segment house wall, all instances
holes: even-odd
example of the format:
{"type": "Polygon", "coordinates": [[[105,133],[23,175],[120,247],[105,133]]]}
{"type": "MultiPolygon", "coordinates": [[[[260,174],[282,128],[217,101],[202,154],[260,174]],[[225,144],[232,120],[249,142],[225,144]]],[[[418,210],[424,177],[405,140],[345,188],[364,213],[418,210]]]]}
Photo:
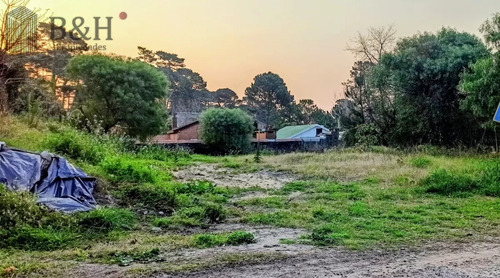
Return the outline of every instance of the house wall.
{"type": "Polygon", "coordinates": [[[199,124],[196,124],[181,130],[176,133],[176,138],[171,140],[185,140],[200,139],[199,132],[199,124]]]}

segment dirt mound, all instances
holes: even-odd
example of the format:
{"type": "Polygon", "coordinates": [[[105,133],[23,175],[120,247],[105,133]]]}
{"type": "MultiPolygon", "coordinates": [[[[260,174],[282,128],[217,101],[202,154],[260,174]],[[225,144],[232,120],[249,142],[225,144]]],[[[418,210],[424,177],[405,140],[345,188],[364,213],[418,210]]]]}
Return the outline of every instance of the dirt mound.
{"type": "Polygon", "coordinates": [[[274,189],[283,187],[287,183],[297,180],[298,176],[285,172],[277,172],[266,170],[264,170],[252,173],[239,173],[232,169],[225,168],[212,164],[201,164],[193,166],[172,173],[177,180],[184,181],[200,180],[209,181],[219,186],[249,188],[247,187],[257,187],[269,189],[274,189]]]}

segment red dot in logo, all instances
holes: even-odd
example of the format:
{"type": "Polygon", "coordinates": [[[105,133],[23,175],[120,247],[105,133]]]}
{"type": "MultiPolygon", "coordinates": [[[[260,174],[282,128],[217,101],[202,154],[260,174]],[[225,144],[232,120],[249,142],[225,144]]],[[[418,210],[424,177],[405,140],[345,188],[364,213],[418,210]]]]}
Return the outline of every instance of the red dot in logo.
{"type": "Polygon", "coordinates": [[[125,20],[127,17],[127,13],[125,12],[121,12],[119,15],[119,16],[121,20],[125,20]]]}

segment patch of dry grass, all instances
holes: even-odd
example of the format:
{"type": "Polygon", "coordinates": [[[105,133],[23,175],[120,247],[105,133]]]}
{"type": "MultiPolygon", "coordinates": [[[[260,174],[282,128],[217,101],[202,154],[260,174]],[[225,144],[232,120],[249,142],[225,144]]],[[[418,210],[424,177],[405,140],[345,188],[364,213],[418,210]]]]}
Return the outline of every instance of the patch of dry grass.
{"type": "Polygon", "coordinates": [[[402,176],[410,176],[417,179],[423,177],[427,174],[428,170],[414,167],[404,163],[405,156],[391,153],[360,152],[355,150],[349,149],[344,150],[333,150],[323,153],[293,153],[274,156],[268,156],[264,157],[264,162],[274,168],[281,170],[289,171],[309,177],[328,179],[334,179],[338,181],[353,181],[368,178],[375,178],[384,183],[390,183],[402,176]]]}

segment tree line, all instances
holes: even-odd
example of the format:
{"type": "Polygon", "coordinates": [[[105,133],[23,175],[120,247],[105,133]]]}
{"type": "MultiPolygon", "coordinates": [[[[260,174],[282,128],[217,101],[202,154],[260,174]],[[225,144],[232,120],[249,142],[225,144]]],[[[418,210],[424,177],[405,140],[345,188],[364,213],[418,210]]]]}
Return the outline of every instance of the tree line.
{"type": "Polygon", "coordinates": [[[497,145],[496,123],[493,122],[493,116],[500,101],[500,69],[499,65],[500,33],[500,14],[497,13],[480,27],[484,41],[475,35],[449,28],[443,28],[436,32],[422,32],[409,37],[397,39],[393,27],[370,28],[366,34],[359,34],[348,48],[358,59],[352,67],[349,80],[343,83],[345,98],[338,100],[332,112],[338,118],[345,133],[345,142],[349,145],[370,145],[409,146],[425,144],[445,146],[464,146],[497,145]]]}
{"type": "MultiPolygon", "coordinates": [[[[38,28],[38,47],[36,51],[28,53],[14,53],[3,44],[0,54],[0,112],[10,112],[25,115],[30,124],[35,124],[45,116],[67,120],[78,127],[90,132],[119,133],[142,139],[164,132],[170,128],[170,118],[177,113],[184,112],[200,113],[210,108],[239,108],[265,127],[277,129],[286,125],[320,123],[333,128],[336,122],[331,112],[320,109],[311,99],[295,100],[282,78],[277,74],[269,72],[256,75],[241,100],[233,90],[225,87],[211,92],[207,87],[207,83],[200,74],[186,66],[185,59],[176,54],[161,50],[155,51],[139,46],[137,57],[126,57],[117,55],[83,51],[87,43],[62,28],[55,28],[56,32],[66,31],[66,37],[61,33],[55,35],[63,39],[56,41],[50,39],[53,28],[50,24],[42,22],[38,28]]],[[[25,2],[17,0],[9,0],[13,4],[3,12],[6,14],[25,2]]],[[[0,35],[5,36],[9,30],[3,26],[0,30],[0,35]]]]}

